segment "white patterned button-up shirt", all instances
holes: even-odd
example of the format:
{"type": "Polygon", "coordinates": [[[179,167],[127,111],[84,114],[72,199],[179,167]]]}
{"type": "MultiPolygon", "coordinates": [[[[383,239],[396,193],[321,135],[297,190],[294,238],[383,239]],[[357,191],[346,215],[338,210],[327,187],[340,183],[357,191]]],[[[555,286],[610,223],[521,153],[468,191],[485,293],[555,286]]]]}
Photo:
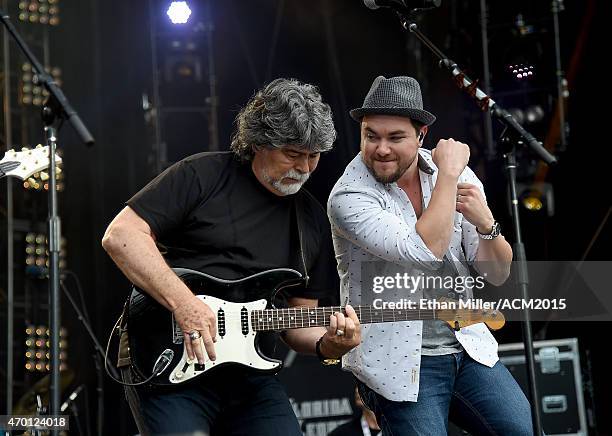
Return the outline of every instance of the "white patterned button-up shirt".
{"type": "MultiPolygon", "coordinates": [[[[406,193],[395,183],[385,184],[377,182],[369,172],[359,153],[351,162],[332,190],[327,205],[341,284],[341,302],[347,299],[351,305],[361,305],[361,263],[371,261],[387,261],[398,265],[421,264],[441,261],[430,251],[416,231],[417,216],[406,193]]],[[[350,371],[372,389],[389,400],[398,401],[417,401],[419,388],[419,369],[421,357],[422,331],[422,321],[404,321],[395,323],[362,324],[362,344],[343,356],[343,368],[350,371]]],[[[479,240],[475,227],[456,211],[453,234],[447,254],[456,265],[461,275],[469,275],[465,262],[473,262],[476,256],[479,240]]],[[[480,322],[455,332],[458,341],[473,359],[491,368],[497,361],[497,343],[485,325],[480,322]]],[[[424,206],[428,206],[437,176],[437,169],[431,158],[431,151],[420,148],[419,153],[419,172],[424,206]]],[[[470,168],[466,168],[459,178],[459,183],[470,183],[478,186],[484,195],[483,185],[470,168]]],[[[467,297],[472,297],[469,290],[467,297]]]]}

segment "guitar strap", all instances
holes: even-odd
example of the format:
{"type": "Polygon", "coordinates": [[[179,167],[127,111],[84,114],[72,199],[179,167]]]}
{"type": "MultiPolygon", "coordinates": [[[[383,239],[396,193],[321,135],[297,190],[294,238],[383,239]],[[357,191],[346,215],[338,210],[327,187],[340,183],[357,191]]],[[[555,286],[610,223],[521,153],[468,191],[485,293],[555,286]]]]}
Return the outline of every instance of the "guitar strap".
{"type": "Polygon", "coordinates": [[[127,324],[128,318],[128,303],[131,297],[131,291],[126,301],[121,315],[118,321],[118,325],[117,329],[112,332],[119,336],[119,347],[118,352],[117,367],[119,368],[130,365],[132,363],[129,352],[129,341],[127,324]]]}
{"type": "Polygon", "coordinates": [[[305,287],[308,287],[309,279],[307,266],[305,258],[305,253],[304,248],[302,226],[301,217],[304,215],[301,206],[300,202],[297,197],[294,200],[294,205],[296,221],[297,233],[298,233],[299,253],[300,259],[302,263],[304,275],[305,287]]]}

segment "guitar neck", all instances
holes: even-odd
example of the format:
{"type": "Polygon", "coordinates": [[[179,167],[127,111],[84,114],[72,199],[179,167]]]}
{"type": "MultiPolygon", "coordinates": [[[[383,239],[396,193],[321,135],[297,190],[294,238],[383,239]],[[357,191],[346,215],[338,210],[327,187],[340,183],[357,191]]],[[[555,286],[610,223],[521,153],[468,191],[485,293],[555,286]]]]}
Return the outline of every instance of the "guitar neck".
{"type": "MultiPolygon", "coordinates": [[[[301,307],[278,309],[255,310],[251,312],[252,326],[255,331],[261,331],[280,330],[321,326],[329,326],[330,316],[338,311],[346,315],[344,307],[337,306],[329,307],[301,307]]],[[[437,319],[436,310],[432,309],[425,310],[421,309],[377,309],[371,306],[355,306],[354,309],[361,324],[392,322],[416,320],[428,320],[437,319]]]]}
{"type": "Polygon", "coordinates": [[[19,166],[19,162],[13,161],[7,161],[5,162],[0,162],[0,177],[4,176],[8,172],[13,170],[19,166]]]}

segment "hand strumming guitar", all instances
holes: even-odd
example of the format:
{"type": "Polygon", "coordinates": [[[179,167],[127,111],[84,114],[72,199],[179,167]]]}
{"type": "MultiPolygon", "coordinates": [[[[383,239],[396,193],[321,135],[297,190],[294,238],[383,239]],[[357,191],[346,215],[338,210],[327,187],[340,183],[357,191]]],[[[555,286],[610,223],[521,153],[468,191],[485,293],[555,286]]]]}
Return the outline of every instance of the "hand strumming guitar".
{"type": "Polygon", "coordinates": [[[214,361],[216,357],[214,346],[216,339],[217,332],[215,315],[209,307],[194,295],[192,295],[179,303],[173,311],[174,317],[176,321],[180,326],[184,336],[184,342],[188,357],[193,360],[197,358],[198,364],[205,364],[205,359],[204,349],[210,360],[214,361]]]}

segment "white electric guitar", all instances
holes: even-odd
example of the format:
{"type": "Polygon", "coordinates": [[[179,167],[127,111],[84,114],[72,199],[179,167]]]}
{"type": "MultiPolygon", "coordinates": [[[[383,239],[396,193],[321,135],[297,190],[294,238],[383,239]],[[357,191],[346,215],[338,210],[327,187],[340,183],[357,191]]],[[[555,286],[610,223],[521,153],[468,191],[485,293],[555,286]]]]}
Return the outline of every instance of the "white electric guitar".
{"type": "MultiPolygon", "coordinates": [[[[35,174],[40,173],[40,177],[44,182],[49,176],[44,172],[49,166],[50,161],[49,156],[49,147],[40,145],[33,149],[22,148],[22,151],[17,152],[11,149],[6,152],[3,158],[0,162],[0,178],[7,176],[11,176],[16,177],[22,180],[26,180],[35,174]]],[[[62,163],[61,157],[56,154],[55,156],[56,166],[62,163]]]]}

